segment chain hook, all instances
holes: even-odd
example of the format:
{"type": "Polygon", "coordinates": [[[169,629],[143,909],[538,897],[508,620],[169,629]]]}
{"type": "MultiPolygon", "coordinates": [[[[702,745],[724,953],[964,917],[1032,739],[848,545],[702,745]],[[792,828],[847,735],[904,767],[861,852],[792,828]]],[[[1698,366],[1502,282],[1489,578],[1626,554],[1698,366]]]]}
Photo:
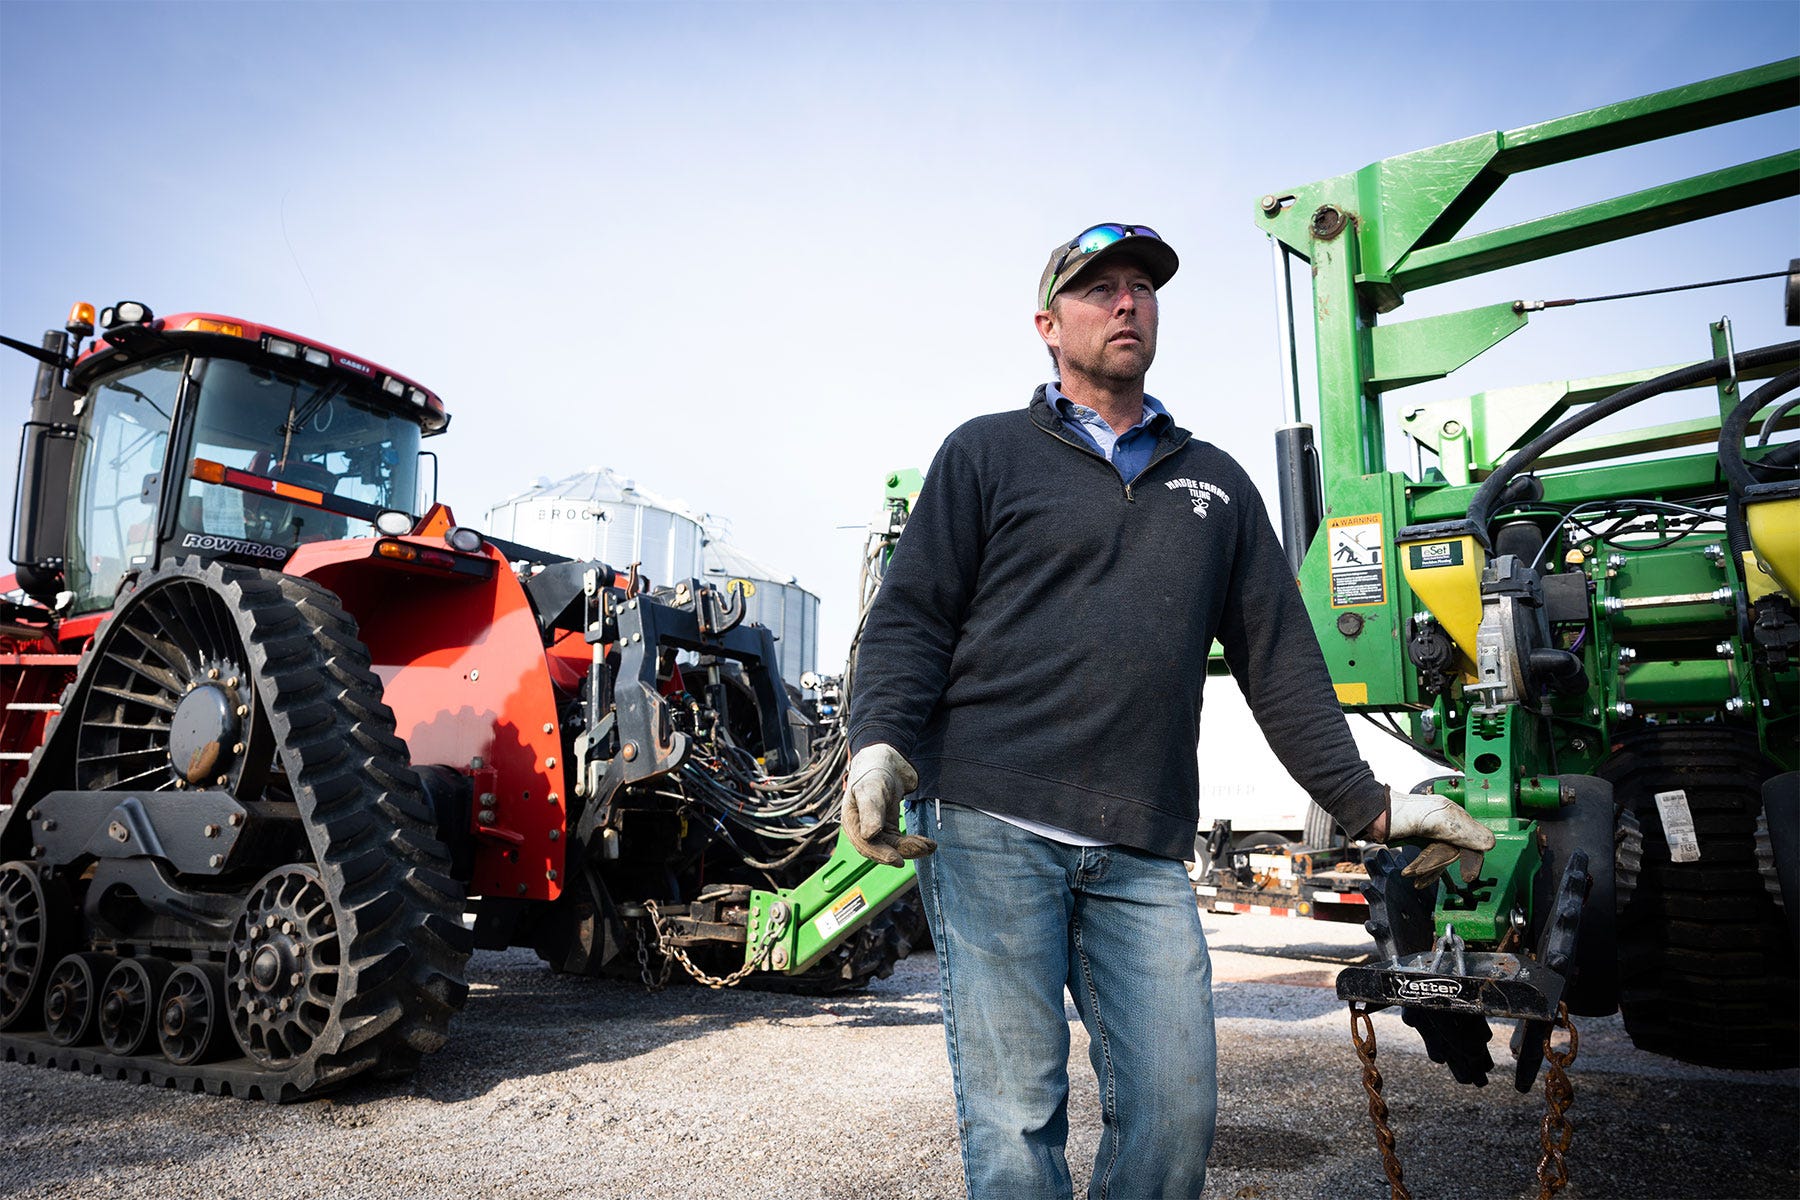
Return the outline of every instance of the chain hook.
{"type": "MultiPolygon", "coordinates": [[[[657,939],[657,949],[663,957],[664,983],[671,962],[677,962],[696,980],[715,990],[736,986],[755,971],[762,968],[781,933],[782,925],[772,921],[753,955],[737,970],[727,976],[717,977],[709,974],[692,961],[682,949],[674,944],[671,936],[663,923],[659,909],[653,900],[645,900],[644,906],[650,917],[657,939]]],[[[642,948],[641,934],[639,940],[642,948]]]]}

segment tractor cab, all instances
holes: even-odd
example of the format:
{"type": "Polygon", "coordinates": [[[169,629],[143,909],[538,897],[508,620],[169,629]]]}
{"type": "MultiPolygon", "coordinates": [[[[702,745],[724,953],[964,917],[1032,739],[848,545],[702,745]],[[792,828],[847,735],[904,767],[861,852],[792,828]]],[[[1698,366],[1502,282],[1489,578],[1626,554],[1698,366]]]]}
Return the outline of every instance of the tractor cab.
{"type": "Polygon", "coordinates": [[[373,535],[383,513],[397,514],[384,527],[425,509],[420,484],[421,441],[449,425],[441,400],[418,385],[364,360],[282,331],[229,317],[189,313],[158,319],[142,304],[122,303],[100,313],[98,340],[81,345],[96,330],[91,306],[78,305],[64,334],[51,332],[37,348],[6,341],[40,360],[31,419],[24,430],[12,552],[22,589],[66,615],[105,610],[134,575],[167,559],[195,555],[279,568],[302,543],[373,535]]]}

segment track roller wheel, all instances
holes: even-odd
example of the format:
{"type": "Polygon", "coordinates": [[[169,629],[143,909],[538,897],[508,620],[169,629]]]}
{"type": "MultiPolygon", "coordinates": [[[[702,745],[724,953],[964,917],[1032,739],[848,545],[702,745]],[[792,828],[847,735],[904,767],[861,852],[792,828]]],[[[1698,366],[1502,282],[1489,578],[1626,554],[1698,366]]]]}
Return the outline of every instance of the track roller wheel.
{"type": "Polygon", "coordinates": [[[129,958],[119,960],[102,983],[98,1014],[98,1028],[101,1042],[112,1053],[125,1056],[137,1054],[153,1039],[156,1022],[156,1004],[171,967],[165,960],[153,958],[129,958]]]}
{"type": "Polygon", "coordinates": [[[92,953],[73,953],[64,957],[51,970],[47,983],[44,1004],[47,1031],[56,1043],[66,1046],[82,1045],[93,1041],[98,1016],[101,987],[114,962],[109,956],[92,953]]]}
{"type": "Polygon", "coordinates": [[[231,1044],[223,1031],[224,972],[219,968],[209,965],[185,964],[174,969],[161,990],[157,1012],[157,1038],[164,1056],[177,1066],[188,1066],[208,1061],[219,1056],[231,1044]]]}
{"type": "Polygon", "coordinates": [[[29,863],[13,862],[0,865],[0,1030],[34,1026],[41,1016],[45,983],[64,940],[69,909],[61,886],[47,885],[29,863]]]}

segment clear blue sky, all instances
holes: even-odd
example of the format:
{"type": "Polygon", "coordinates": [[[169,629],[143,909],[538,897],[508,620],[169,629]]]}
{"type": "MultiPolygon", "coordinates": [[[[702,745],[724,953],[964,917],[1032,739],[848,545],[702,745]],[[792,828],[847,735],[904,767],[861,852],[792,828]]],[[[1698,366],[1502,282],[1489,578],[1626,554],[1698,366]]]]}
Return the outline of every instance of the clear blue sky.
{"type": "MultiPolygon", "coordinates": [[[[1164,294],[1162,352],[1149,382],[1181,421],[1270,479],[1270,428],[1280,419],[1268,247],[1251,223],[1252,199],[1410,149],[1539,120],[1788,56],[1800,49],[1793,3],[1441,4],[60,4],[0,2],[0,332],[32,340],[78,300],[142,299],[161,312],[213,309],[292,329],[381,361],[440,390],[456,418],[439,451],[444,495],[467,521],[535,479],[602,464],[733,521],[742,548],[795,574],[824,600],[821,664],[839,663],[850,631],[860,533],[890,468],[925,464],[946,432],[969,415],[1022,404],[1048,367],[1031,325],[1031,292],[1050,246],[1098,219],[1151,223],[1177,247],[1185,265],[1164,294]]],[[[1743,344],[1780,338],[1777,283],[1596,316],[1542,319],[1436,395],[1701,357],[1705,318],[1732,312],[1743,344]]],[[[1796,251],[1796,207],[1788,202],[1653,241],[1473,289],[1458,302],[1611,291],[1782,267],[1796,251]]],[[[1793,146],[1799,122],[1792,112],[1546,177],[1502,193],[1499,220],[1528,216],[1793,146]]],[[[11,353],[0,359],[0,413],[10,429],[24,416],[32,367],[11,353]]]]}

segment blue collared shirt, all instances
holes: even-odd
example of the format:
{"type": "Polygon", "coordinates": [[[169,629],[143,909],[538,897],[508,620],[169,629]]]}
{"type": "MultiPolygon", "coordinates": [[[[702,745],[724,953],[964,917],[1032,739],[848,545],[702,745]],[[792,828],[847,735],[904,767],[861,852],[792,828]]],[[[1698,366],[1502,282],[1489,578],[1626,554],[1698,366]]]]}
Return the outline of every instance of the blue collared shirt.
{"type": "Polygon", "coordinates": [[[1158,435],[1172,420],[1164,406],[1154,397],[1146,394],[1139,422],[1122,433],[1116,433],[1097,411],[1075,402],[1062,393],[1055,383],[1049,383],[1046,395],[1067,428],[1115,466],[1122,479],[1129,482],[1147,467],[1153,455],[1158,435]]]}

